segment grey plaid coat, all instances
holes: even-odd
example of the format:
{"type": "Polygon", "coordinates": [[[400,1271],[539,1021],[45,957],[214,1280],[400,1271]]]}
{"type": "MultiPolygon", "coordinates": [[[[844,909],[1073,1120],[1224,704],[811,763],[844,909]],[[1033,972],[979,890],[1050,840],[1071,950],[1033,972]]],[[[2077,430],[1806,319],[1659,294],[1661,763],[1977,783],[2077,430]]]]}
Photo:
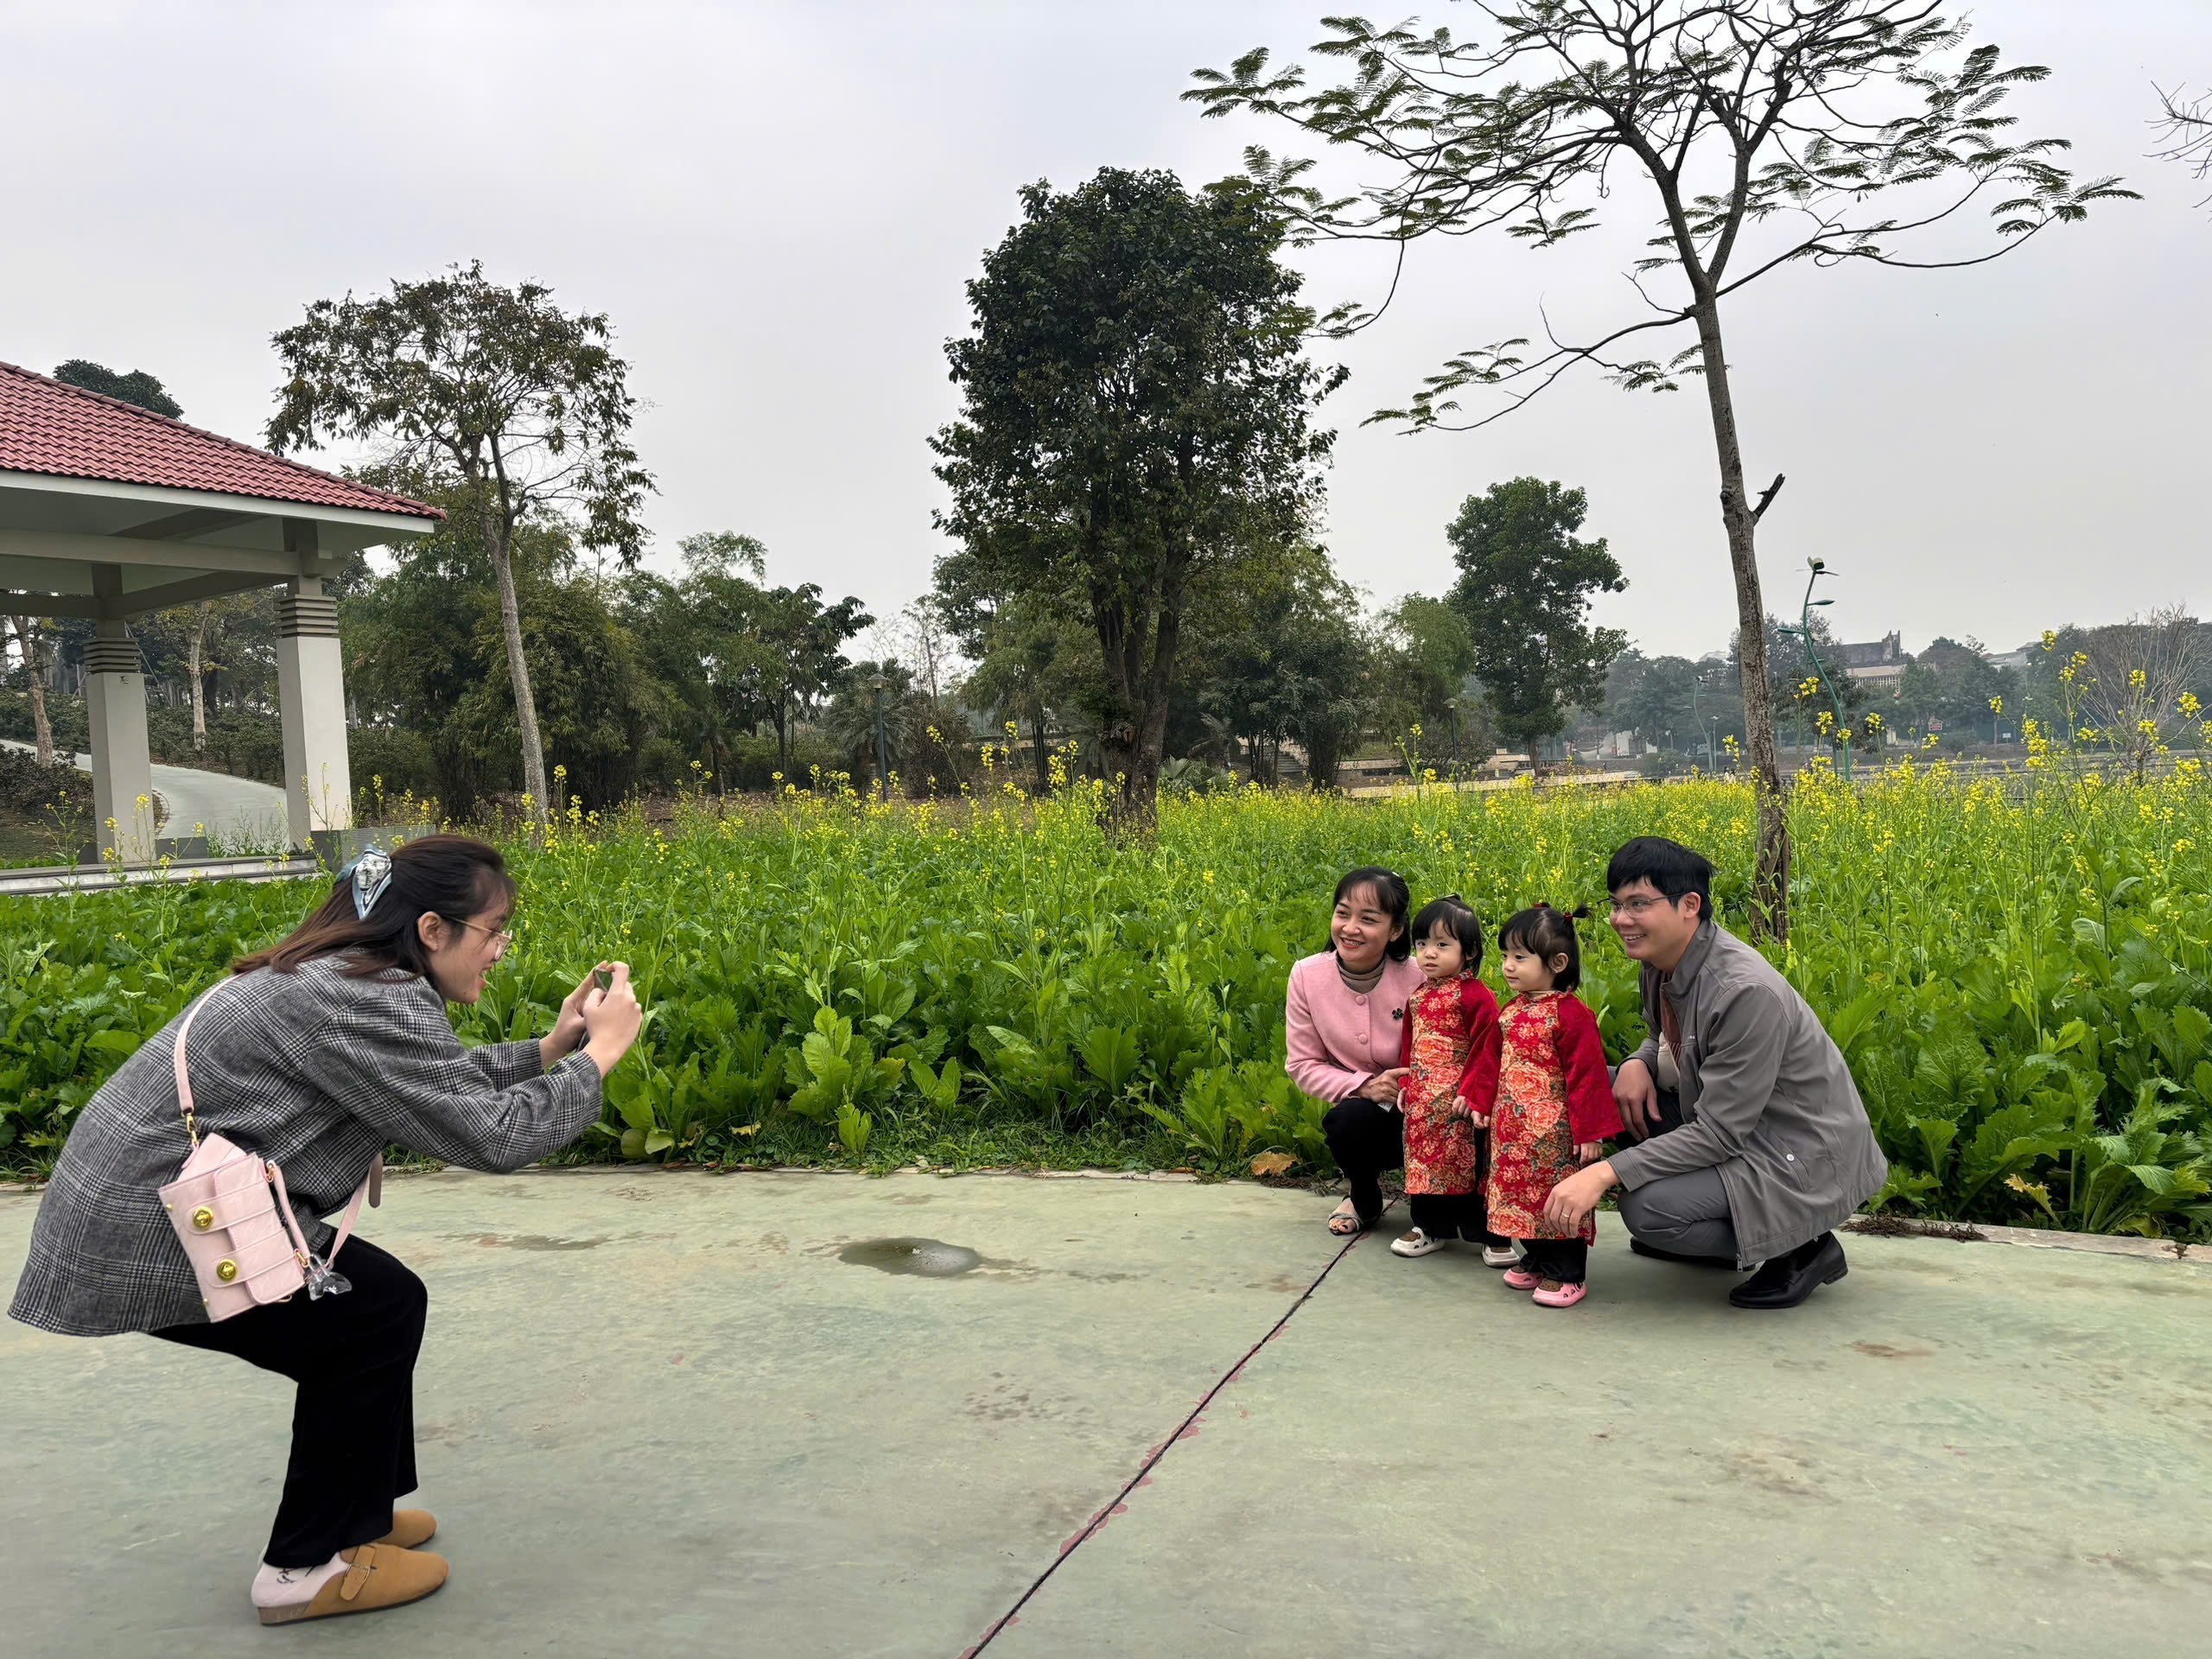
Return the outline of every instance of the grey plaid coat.
{"type": "MultiPolygon", "coordinates": [[[[192,1027],[188,1062],[198,1124],[281,1166],[290,1198],[317,1249],[327,1248],[331,1230],[306,1221],[341,1207],[388,1142],[466,1167],[505,1172],[531,1164],[573,1139],[600,1115],[602,1078],[588,1057],[572,1053],[545,1071],[535,1040],[463,1049],[434,985],[411,975],[347,979],[335,957],[323,957],[287,973],[258,969],[224,991],[192,1027]]],[[[174,1077],[174,1045],[181,1014],[118,1069],[79,1114],[35,1217],[29,1256],[9,1313],[17,1319],[61,1334],[104,1335],[205,1320],[194,1273],[156,1196],[189,1152],[174,1077]]]]}

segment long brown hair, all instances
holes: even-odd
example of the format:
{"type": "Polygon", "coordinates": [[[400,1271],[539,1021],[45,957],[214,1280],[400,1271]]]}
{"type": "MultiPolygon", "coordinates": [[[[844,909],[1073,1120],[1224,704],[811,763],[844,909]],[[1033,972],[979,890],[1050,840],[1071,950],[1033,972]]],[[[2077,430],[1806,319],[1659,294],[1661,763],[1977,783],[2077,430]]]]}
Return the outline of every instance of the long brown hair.
{"type": "Polygon", "coordinates": [[[497,849],[471,837],[433,834],[408,841],[391,850],[391,881],[365,918],[357,914],[353,880],[343,872],[331,894],[287,937],[270,946],[234,961],[232,973],[243,974],[264,966],[283,973],[322,956],[342,953],[350,958],[343,970],[348,977],[365,977],[397,969],[419,977],[427,975],[429,957],[416,924],[423,914],[435,914],[459,925],[499,906],[512,906],[518,890],[497,849]]]}

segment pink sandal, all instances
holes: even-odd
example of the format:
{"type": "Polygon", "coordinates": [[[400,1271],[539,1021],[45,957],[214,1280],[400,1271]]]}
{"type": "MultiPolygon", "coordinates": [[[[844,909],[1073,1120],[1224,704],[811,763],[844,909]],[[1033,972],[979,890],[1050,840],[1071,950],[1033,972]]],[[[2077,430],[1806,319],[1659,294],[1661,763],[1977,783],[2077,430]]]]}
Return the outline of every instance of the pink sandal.
{"type": "Polygon", "coordinates": [[[1565,1308],[1573,1306],[1585,1297],[1587,1292],[1586,1284],[1580,1282],[1564,1282],[1545,1279],[1535,1291],[1532,1300],[1536,1305],[1555,1308],[1565,1308]]]}
{"type": "Polygon", "coordinates": [[[1502,1282],[1510,1288],[1522,1291],[1533,1290],[1542,1282],[1539,1274],[1522,1266],[1516,1266],[1503,1273],[1502,1282]]]}

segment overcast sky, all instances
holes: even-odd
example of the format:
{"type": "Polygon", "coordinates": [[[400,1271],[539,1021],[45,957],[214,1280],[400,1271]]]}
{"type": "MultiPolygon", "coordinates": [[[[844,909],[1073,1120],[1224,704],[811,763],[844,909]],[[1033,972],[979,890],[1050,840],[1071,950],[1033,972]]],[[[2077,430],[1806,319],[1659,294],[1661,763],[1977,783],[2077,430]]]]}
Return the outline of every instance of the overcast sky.
{"type": "MultiPolygon", "coordinates": [[[[194,423],[257,442],[277,378],[269,338],[310,302],[480,256],[498,280],[540,279],[568,306],[610,313],[644,404],[637,444],[661,486],[646,514],[660,554],[697,529],[740,529],[766,542],[774,581],[818,581],[887,613],[926,588],[938,552],[927,436],[955,412],[941,347],[968,322],[963,284],[1016,216],[1016,187],[1039,177],[1069,188],[1105,164],[1172,168],[1192,186],[1231,171],[1246,142],[1291,148],[1294,131],[1248,119],[1206,121],[1178,99],[1190,72],[1262,43],[1294,56],[1319,35],[1320,0],[676,6],[111,4],[2,0],[0,359],[46,372],[74,355],[160,377],[194,423]]],[[[1790,480],[1760,537],[1770,606],[1793,611],[1808,555],[1842,572],[1830,617],[1846,638],[1974,636],[2005,649],[2058,622],[2107,620],[2177,599],[2209,606],[2205,388],[2212,383],[2212,188],[2150,159],[2152,83],[2212,83],[2212,6],[2204,0],[1987,0],[1975,33],[2055,75],[2013,99],[2025,130],[2070,137],[2082,173],[2122,173],[2146,200],[2110,206],[1993,265],[1952,274],[1789,271],[1735,310],[1729,341],[1748,468],[1790,480]]],[[[1499,239],[1415,247],[1395,308],[1345,351],[1325,536],[1344,573],[1380,603],[1452,580],[1443,528],[1465,495],[1524,472],[1579,485],[1633,586],[1599,607],[1648,651],[1695,653],[1725,645],[1734,615],[1702,392],[1633,397],[1585,379],[1481,434],[1407,438],[1357,424],[1456,348],[1532,330],[1540,301],[1562,329],[1632,315],[1622,270],[1650,214],[1632,187],[1610,207],[1622,234],[1538,254],[1499,239]]],[[[1379,296],[1389,273],[1378,250],[1338,246],[1297,255],[1314,302],[1379,296]]],[[[1466,26],[1466,9],[1432,3],[1423,17],[1466,26]]]]}

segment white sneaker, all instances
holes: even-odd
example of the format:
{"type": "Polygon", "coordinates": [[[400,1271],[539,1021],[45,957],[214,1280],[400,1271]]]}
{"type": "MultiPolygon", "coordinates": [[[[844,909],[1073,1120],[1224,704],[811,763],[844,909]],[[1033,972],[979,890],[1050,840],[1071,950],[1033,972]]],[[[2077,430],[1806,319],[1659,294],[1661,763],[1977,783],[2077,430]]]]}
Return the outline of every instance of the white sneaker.
{"type": "Polygon", "coordinates": [[[1445,1248],[1448,1241],[1432,1237],[1418,1226],[1391,1243],[1390,1248],[1393,1252],[1404,1257],[1416,1257],[1436,1252],[1445,1248]]]}
{"type": "Polygon", "coordinates": [[[1492,1246],[1485,1245],[1482,1252],[1482,1260],[1484,1266],[1495,1268],[1508,1268],[1516,1265],[1519,1259],[1519,1252],[1516,1246],[1510,1243],[1503,1246],[1492,1246]]]}

